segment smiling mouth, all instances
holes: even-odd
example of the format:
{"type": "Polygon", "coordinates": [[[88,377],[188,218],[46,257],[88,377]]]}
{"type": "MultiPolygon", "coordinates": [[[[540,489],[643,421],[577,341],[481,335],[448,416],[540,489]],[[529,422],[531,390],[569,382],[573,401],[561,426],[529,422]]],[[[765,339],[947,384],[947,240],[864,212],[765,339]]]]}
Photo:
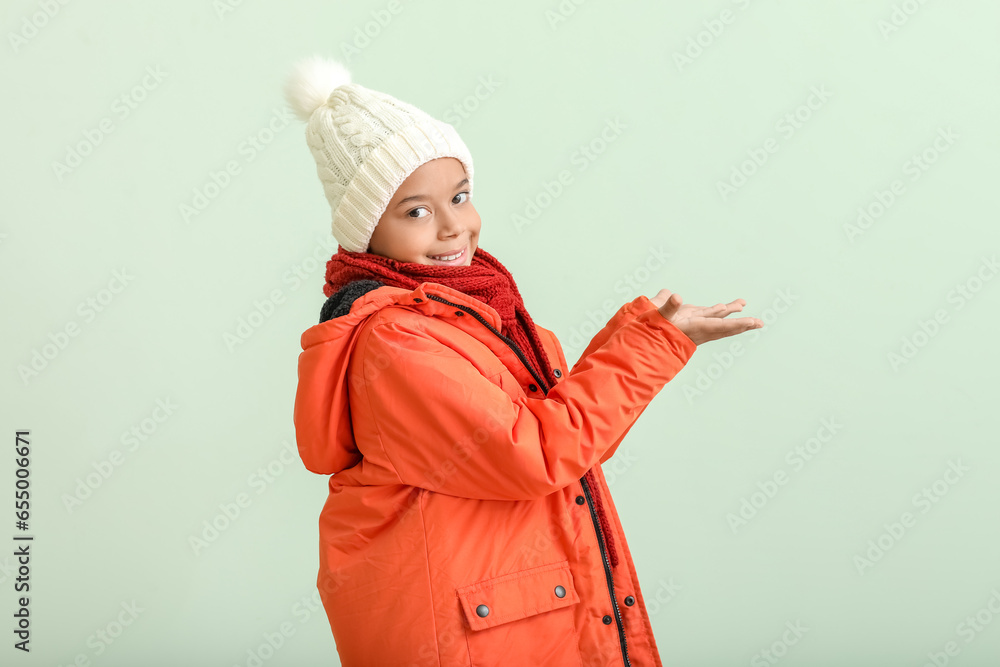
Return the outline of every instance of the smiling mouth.
{"type": "Polygon", "coordinates": [[[459,250],[439,255],[432,256],[428,255],[429,258],[437,262],[441,262],[447,264],[463,261],[468,251],[468,245],[459,250]]]}

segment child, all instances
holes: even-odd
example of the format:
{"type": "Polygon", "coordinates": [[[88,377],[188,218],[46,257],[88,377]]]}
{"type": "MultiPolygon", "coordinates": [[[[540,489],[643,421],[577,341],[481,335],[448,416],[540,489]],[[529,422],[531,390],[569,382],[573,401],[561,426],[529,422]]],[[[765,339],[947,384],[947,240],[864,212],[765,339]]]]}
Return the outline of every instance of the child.
{"type": "Polygon", "coordinates": [[[328,264],[320,322],[302,333],[294,416],[298,452],[309,471],[330,476],[328,498],[319,519],[320,541],[318,586],[341,660],[345,667],[382,665],[641,666],[661,664],[633,562],[600,465],[610,458],[645,407],[688,361],[699,344],[762,326],[757,318],[722,319],[743,307],[742,299],[708,308],[688,306],[667,290],[623,304],[570,369],[554,333],[534,323],[507,268],[477,245],[482,222],[473,204],[473,160],[454,128],[399,100],[354,84],[341,64],[315,57],[298,62],[284,88],[290,106],[307,124],[306,135],[332,214],[332,231],[340,245],[328,264]]]}

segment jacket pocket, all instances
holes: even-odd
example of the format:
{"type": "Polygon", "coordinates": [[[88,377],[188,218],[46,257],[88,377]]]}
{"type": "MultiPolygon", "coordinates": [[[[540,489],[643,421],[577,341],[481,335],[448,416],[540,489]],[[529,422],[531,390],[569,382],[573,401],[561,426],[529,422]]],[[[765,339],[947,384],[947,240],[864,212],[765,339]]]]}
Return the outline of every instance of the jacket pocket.
{"type": "Polygon", "coordinates": [[[469,653],[474,667],[545,664],[554,667],[580,667],[582,663],[574,618],[574,605],[581,602],[574,583],[568,559],[530,568],[484,580],[456,589],[466,622],[469,653]]]}

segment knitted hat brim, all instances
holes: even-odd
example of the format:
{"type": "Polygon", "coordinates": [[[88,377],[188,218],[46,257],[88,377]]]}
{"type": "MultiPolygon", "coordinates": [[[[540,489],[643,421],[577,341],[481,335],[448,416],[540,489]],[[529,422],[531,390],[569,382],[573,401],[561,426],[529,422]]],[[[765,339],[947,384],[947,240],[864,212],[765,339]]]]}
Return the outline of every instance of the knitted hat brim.
{"type": "Polygon", "coordinates": [[[453,127],[449,124],[430,119],[430,122],[411,125],[397,132],[376,146],[362,163],[349,184],[332,218],[333,234],[344,248],[353,252],[366,252],[372,234],[398,188],[412,172],[425,163],[437,158],[452,157],[462,162],[469,180],[469,192],[472,197],[474,175],[472,159],[468,149],[453,127]]]}

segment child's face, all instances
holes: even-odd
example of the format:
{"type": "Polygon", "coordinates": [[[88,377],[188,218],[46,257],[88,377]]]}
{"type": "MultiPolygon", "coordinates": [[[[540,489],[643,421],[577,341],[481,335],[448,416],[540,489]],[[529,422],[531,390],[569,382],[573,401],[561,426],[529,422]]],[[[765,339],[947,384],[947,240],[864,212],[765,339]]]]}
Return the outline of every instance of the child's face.
{"type": "Polygon", "coordinates": [[[456,158],[447,157],[432,160],[420,166],[400,185],[379,221],[370,240],[368,252],[391,258],[400,261],[435,265],[470,266],[478,244],[481,220],[470,199],[468,180],[462,163],[456,158]],[[431,257],[450,254],[464,250],[464,255],[448,262],[431,257]]]}

